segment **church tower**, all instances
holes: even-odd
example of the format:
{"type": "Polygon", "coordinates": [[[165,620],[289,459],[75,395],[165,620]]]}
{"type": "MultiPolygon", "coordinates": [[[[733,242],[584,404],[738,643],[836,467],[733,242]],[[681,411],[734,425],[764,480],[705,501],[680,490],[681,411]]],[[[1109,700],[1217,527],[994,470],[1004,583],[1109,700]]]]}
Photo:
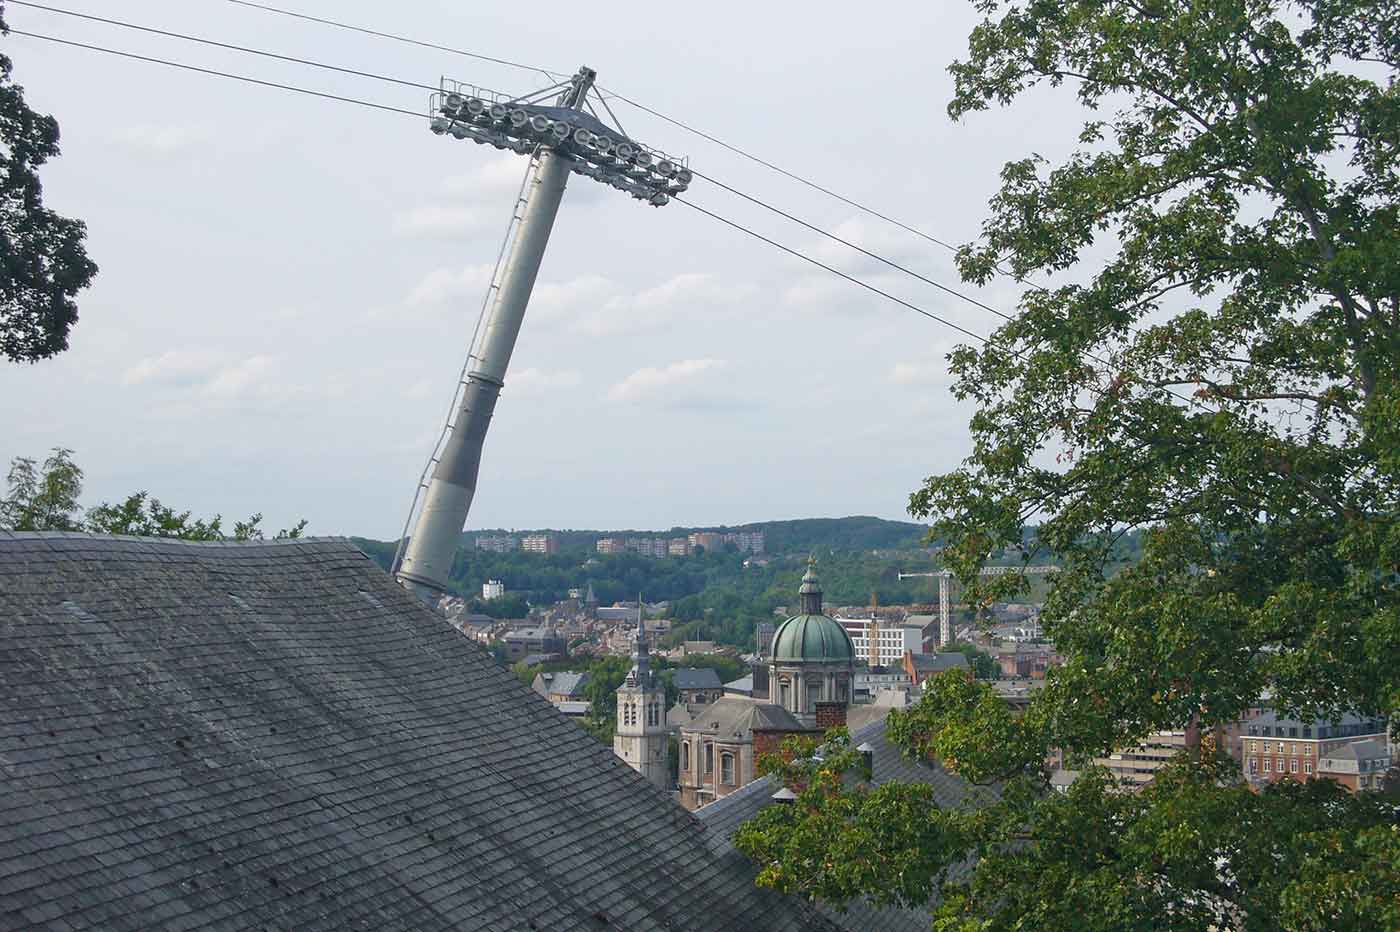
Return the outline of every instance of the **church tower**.
{"type": "Polygon", "coordinates": [[[667,759],[668,734],[667,730],[664,686],[652,674],[649,663],[649,654],[640,596],[638,603],[638,632],[633,655],[634,665],[617,692],[617,714],[614,742],[614,753],[656,786],[668,790],[671,784],[667,759]]]}

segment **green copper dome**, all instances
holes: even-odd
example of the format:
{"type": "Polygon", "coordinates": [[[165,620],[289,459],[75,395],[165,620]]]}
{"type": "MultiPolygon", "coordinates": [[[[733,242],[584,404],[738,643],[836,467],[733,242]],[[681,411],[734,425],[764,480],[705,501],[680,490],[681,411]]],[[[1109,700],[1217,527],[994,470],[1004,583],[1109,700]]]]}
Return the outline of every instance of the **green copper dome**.
{"type": "Polygon", "coordinates": [[[834,620],[822,613],[822,592],[815,570],[815,559],[811,558],[800,588],[801,614],[791,617],[777,629],[772,642],[772,658],[776,661],[851,661],[855,658],[854,644],[844,628],[834,620]]]}
{"type": "Polygon", "coordinates": [[[852,640],[841,625],[828,616],[804,614],[791,617],[779,627],[772,640],[772,658],[776,661],[852,661],[856,655],[852,640]]]}

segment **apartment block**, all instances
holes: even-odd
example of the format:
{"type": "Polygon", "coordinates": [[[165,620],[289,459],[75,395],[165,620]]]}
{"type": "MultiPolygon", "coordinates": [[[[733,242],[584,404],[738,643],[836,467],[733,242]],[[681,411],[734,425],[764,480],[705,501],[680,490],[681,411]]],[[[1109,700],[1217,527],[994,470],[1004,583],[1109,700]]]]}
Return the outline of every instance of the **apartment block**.
{"type": "Polygon", "coordinates": [[[558,540],[553,534],[533,534],[524,536],[521,542],[521,549],[526,552],[546,554],[556,554],[559,550],[558,540]]]}

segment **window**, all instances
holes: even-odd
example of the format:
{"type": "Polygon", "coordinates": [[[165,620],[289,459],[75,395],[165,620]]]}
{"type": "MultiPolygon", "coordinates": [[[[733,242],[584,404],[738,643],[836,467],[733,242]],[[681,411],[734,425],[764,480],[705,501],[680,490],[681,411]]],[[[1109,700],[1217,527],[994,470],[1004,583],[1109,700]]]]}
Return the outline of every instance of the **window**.
{"type": "Polygon", "coordinates": [[[704,773],[709,774],[713,772],[714,754],[713,744],[708,742],[704,746],[704,773]]]}
{"type": "Polygon", "coordinates": [[[1290,772],[1295,774],[1299,771],[1298,763],[1299,763],[1297,757],[1290,759],[1290,772]]]}
{"type": "Polygon", "coordinates": [[[1263,771],[1266,773],[1270,773],[1272,770],[1272,760],[1269,758],[1263,758],[1263,771]]]}
{"type": "Polygon", "coordinates": [[[1257,742],[1252,740],[1248,742],[1250,752],[1257,752],[1257,742]]]}
{"type": "Polygon", "coordinates": [[[721,755],[721,780],[724,785],[732,786],[735,785],[735,756],[731,753],[725,753],[721,755]]]}
{"type": "Polygon", "coordinates": [[[1277,768],[1279,773],[1285,773],[1285,762],[1283,758],[1278,758],[1277,763],[1277,768]]]}
{"type": "Polygon", "coordinates": [[[1258,763],[1256,758],[1252,757],[1248,759],[1248,772],[1252,775],[1257,774],[1258,770],[1258,763]]]}
{"type": "Polygon", "coordinates": [[[1304,761],[1304,770],[1305,774],[1311,775],[1313,772],[1313,764],[1311,760],[1304,761]]]}
{"type": "Polygon", "coordinates": [[[682,741],[680,747],[680,769],[683,773],[690,770],[690,745],[689,741],[682,741]]]}

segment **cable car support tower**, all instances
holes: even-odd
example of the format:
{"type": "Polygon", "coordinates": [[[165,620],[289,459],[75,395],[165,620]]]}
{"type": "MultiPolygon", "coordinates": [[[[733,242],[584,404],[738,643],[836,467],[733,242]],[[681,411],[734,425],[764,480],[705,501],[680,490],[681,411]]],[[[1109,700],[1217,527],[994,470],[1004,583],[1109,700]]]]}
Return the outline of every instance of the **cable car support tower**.
{"type": "Polygon", "coordinates": [[[527,155],[531,160],[458,384],[449,417],[418,486],[392,568],[398,581],[431,605],[445,593],[454,555],[474,496],[484,441],[570,173],[581,174],[660,208],[689,186],[693,176],[684,160],[672,158],[627,137],[602,97],[597,97],[614,125],[602,121],[591,102],[596,73],[586,66],[568,80],[520,98],[445,79],[430,100],[430,129],[436,134],[527,155]]]}

